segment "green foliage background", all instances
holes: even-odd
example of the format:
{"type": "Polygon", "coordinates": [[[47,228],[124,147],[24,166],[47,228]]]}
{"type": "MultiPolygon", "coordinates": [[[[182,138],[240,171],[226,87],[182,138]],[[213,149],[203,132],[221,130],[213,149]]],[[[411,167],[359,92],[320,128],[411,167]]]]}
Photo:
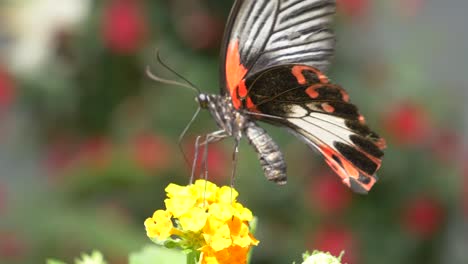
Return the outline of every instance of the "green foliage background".
{"type": "MultiPolygon", "coordinates": [[[[155,62],[155,48],[160,49],[163,60],[206,92],[218,93],[219,42],[224,22],[233,1],[192,0],[140,1],[138,16],[144,20],[144,36],[131,51],[123,52],[112,48],[103,32],[104,14],[113,1],[92,1],[90,11],[77,28],[55,31],[50,56],[36,70],[18,71],[5,64],[15,83],[15,101],[1,112],[0,177],[0,263],[42,263],[49,257],[70,261],[82,251],[102,250],[110,263],[127,263],[127,255],[150,243],[144,232],[143,221],[155,210],[163,207],[164,189],[168,183],[188,184],[189,171],[177,146],[178,137],[197,107],[192,92],[183,88],[152,82],[144,73],[148,64],[156,74],[169,78],[175,78],[155,62]]],[[[345,260],[351,263],[468,263],[467,258],[462,249],[467,247],[461,203],[462,180],[456,163],[462,140],[462,100],[460,87],[467,87],[463,77],[452,77],[453,71],[462,74],[463,58],[453,45],[455,33],[442,30],[455,20],[440,19],[439,15],[467,20],[460,15],[440,11],[438,4],[424,1],[414,7],[414,1],[342,1],[337,18],[336,33],[338,41],[335,61],[329,75],[333,81],[345,87],[372,127],[387,139],[388,147],[379,176],[381,180],[367,196],[360,196],[332,183],[328,179],[338,182],[320,157],[284,130],[264,125],[284,150],[289,170],[289,183],[285,186],[276,186],[265,179],[255,153],[246,143],[242,142],[235,186],[241,194],[240,199],[259,219],[257,235],[262,244],[254,252],[253,263],[289,263],[300,260],[302,252],[315,249],[346,251],[345,260]]],[[[210,148],[210,179],[222,185],[230,185],[232,140],[227,140],[210,148]]],[[[202,113],[191,129],[184,145],[188,153],[195,137],[217,129],[208,113],[202,113]]],[[[449,1],[447,5],[458,6],[458,1],[449,1]]],[[[0,7],[9,7],[6,1],[0,7]]]]}

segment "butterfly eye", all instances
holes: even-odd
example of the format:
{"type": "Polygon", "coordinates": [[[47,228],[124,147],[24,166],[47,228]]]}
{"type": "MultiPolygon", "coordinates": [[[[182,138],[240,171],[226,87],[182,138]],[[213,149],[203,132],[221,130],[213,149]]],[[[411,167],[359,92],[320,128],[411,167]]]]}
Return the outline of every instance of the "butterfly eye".
{"type": "Polygon", "coordinates": [[[208,108],[209,99],[207,95],[205,94],[200,94],[194,99],[197,101],[201,108],[206,109],[208,108]]]}

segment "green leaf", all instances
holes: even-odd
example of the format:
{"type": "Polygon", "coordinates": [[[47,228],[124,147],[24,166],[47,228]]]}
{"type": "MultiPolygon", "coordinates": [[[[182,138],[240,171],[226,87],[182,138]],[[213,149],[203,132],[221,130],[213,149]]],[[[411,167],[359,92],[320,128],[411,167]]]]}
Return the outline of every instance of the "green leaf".
{"type": "Polygon", "coordinates": [[[187,254],[186,258],[187,262],[185,263],[190,264],[198,264],[198,259],[200,258],[200,254],[199,256],[198,252],[192,250],[191,252],[187,254]]]}
{"type": "Polygon", "coordinates": [[[129,264],[186,264],[186,255],[179,251],[151,245],[152,246],[147,246],[142,250],[138,252],[131,254],[129,258],[129,264]]]}
{"type": "Polygon", "coordinates": [[[180,242],[178,241],[171,240],[167,240],[164,244],[164,247],[171,249],[174,249],[179,247],[180,246],[180,242]]]}

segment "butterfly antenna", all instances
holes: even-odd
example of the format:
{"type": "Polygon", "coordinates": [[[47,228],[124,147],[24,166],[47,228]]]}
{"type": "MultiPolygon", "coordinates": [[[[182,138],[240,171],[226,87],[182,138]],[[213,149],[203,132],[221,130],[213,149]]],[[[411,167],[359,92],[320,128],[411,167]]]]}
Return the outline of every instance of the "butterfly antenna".
{"type": "Polygon", "coordinates": [[[147,75],[153,80],[162,83],[171,85],[175,85],[185,87],[191,89],[195,91],[199,94],[201,93],[200,89],[197,87],[191,82],[184,77],[169,66],[165,63],[163,61],[161,58],[159,50],[160,49],[156,50],[157,60],[159,63],[161,65],[166,69],[178,77],[186,82],[186,83],[179,82],[174,80],[165,79],[160,77],[156,75],[151,71],[150,66],[147,66],[146,71],[147,75]]]}
{"type": "MultiPolygon", "coordinates": [[[[159,48],[156,51],[156,57],[159,64],[172,73],[184,81],[185,83],[173,80],[166,79],[158,76],[154,74],[151,70],[150,66],[146,66],[146,73],[150,79],[164,84],[173,85],[184,87],[193,90],[199,94],[201,93],[200,89],[191,82],[184,77],[169,66],[161,59],[159,48]]],[[[178,145],[186,163],[190,166],[190,161],[185,153],[183,148],[182,141],[191,126],[202,109],[199,107],[196,111],[192,118],[179,137],[178,141],[178,145]]]]}
{"type": "Polygon", "coordinates": [[[147,65],[146,72],[146,73],[150,79],[151,79],[158,82],[170,85],[174,85],[188,88],[197,92],[198,93],[200,93],[200,90],[194,86],[184,83],[173,80],[165,79],[155,75],[151,70],[149,65],[148,67],[147,65]]]}

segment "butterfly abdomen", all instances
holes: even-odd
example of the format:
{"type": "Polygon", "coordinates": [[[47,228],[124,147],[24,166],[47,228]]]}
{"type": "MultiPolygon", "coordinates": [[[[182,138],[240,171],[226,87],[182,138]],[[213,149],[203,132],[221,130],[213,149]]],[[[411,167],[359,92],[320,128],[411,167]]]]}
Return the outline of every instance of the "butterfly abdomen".
{"type": "Polygon", "coordinates": [[[253,146],[255,150],[258,154],[259,159],[265,175],[267,179],[276,183],[280,185],[286,184],[287,180],[286,173],[286,164],[283,155],[278,146],[273,140],[266,132],[264,129],[258,126],[254,122],[250,122],[246,128],[244,132],[247,139],[249,143],[253,146]]]}

